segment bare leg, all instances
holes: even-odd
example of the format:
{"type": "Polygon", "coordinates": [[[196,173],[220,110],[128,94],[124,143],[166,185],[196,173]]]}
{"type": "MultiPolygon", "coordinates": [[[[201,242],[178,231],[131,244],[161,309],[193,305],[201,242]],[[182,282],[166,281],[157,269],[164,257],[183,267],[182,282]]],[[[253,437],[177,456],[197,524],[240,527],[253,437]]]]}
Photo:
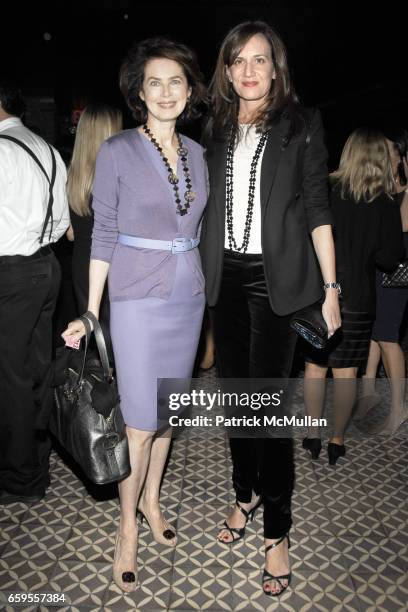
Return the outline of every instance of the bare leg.
{"type": "Polygon", "coordinates": [[[131,473],[128,477],[119,483],[120,509],[120,523],[118,529],[113,570],[113,576],[116,583],[121,589],[127,592],[133,591],[137,586],[137,565],[136,561],[138,538],[138,532],[136,518],[136,509],[141,489],[145,479],[149,461],[152,438],[155,432],[148,432],[127,427],[131,473]],[[125,574],[133,573],[136,579],[129,582],[123,580],[125,574]]]}
{"type": "MultiPolygon", "coordinates": [[[[304,384],[304,392],[305,414],[313,418],[321,418],[323,412],[325,393],[325,381],[328,368],[320,366],[316,364],[307,362],[305,365],[304,384]]],[[[320,427],[309,427],[307,438],[320,438],[320,427]]]]}
{"type": "Polygon", "coordinates": [[[365,373],[362,377],[362,389],[361,396],[357,402],[356,409],[353,416],[356,420],[360,420],[364,418],[372,408],[380,402],[380,397],[376,392],[376,381],[377,373],[381,357],[381,351],[379,343],[371,339],[368,359],[365,373]]]}
{"type": "Polygon", "coordinates": [[[212,328],[209,319],[206,324],[205,337],[205,350],[204,355],[200,364],[200,368],[205,369],[205,370],[209,369],[213,366],[214,362],[215,347],[212,328]]]}
{"type": "Polygon", "coordinates": [[[363,380],[363,395],[369,395],[375,393],[375,384],[377,373],[381,358],[381,351],[379,343],[371,339],[370,344],[369,353],[367,362],[366,371],[362,378],[363,380]]]}
{"type": "Polygon", "coordinates": [[[169,429],[165,436],[155,437],[152,443],[150,457],[150,461],[143,489],[139,501],[138,507],[145,516],[153,533],[156,542],[173,546],[176,544],[176,536],[174,531],[164,517],[159,504],[159,499],[160,487],[165,464],[168,453],[171,440],[171,429],[169,429]]]}
{"type": "Polygon", "coordinates": [[[405,358],[402,350],[398,343],[381,341],[380,344],[385,370],[390,381],[391,393],[391,407],[390,412],[386,419],[382,422],[376,430],[371,432],[394,434],[406,416],[406,410],[404,402],[405,392],[405,358]]]}
{"type": "Polygon", "coordinates": [[[355,401],[356,389],[356,379],[358,368],[352,367],[350,368],[333,368],[334,385],[333,404],[333,435],[329,441],[335,444],[344,445],[344,434],[348,423],[350,419],[353,406],[355,401]]]}

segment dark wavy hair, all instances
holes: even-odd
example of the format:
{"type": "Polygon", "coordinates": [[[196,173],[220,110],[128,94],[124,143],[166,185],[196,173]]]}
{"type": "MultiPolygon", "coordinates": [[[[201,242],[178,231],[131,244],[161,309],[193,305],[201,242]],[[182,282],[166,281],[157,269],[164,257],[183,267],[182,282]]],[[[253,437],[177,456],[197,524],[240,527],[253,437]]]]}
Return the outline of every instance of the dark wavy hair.
{"type": "Polygon", "coordinates": [[[291,80],[285,47],[279,35],[266,23],[262,21],[248,21],[239,24],[230,31],[222,42],[214,74],[210,86],[210,93],[212,105],[212,130],[214,135],[224,133],[227,127],[236,127],[238,121],[239,105],[239,97],[235,92],[226,74],[226,68],[231,66],[247,42],[254,36],[260,34],[264,36],[270,45],[272,59],[276,73],[276,77],[273,82],[264,107],[256,118],[255,123],[260,132],[270,128],[284,114],[288,116],[293,124],[293,132],[300,128],[299,121],[300,117],[296,111],[298,104],[298,99],[291,80]]]}
{"type": "Polygon", "coordinates": [[[20,117],[24,114],[25,108],[25,103],[21,89],[12,81],[0,79],[0,100],[3,110],[7,113],[14,116],[20,117]]]}
{"type": "Polygon", "coordinates": [[[143,84],[145,67],[148,61],[159,58],[169,59],[175,61],[182,67],[192,92],[185,109],[178,119],[179,122],[185,122],[198,118],[201,114],[203,105],[206,101],[207,92],[203,82],[203,76],[199,67],[195,52],[185,45],[165,38],[156,37],[141,41],[131,47],[120,69],[119,83],[121,91],[134,117],[138,123],[145,123],[147,116],[147,107],[139,95],[143,84]]]}

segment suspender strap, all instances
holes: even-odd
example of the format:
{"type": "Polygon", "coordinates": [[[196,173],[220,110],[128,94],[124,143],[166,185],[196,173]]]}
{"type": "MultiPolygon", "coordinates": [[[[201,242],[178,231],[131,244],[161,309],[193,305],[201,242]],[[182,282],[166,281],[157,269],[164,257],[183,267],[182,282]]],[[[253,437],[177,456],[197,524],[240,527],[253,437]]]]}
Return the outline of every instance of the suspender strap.
{"type": "Polygon", "coordinates": [[[41,162],[32,150],[22,141],[12,136],[0,134],[0,138],[2,138],[13,142],[25,150],[36,163],[44,175],[49,185],[49,197],[45,219],[42,230],[39,242],[42,244],[47,225],[51,217],[51,222],[49,238],[51,240],[53,222],[52,215],[52,210],[54,198],[53,193],[53,188],[55,183],[56,173],[56,158],[52,147],[47,142],[51,155],[52,163],[51,180],[49,177],[41,162]]]}
{"type": "Polygon", "coordinates": [[[51,218],[50,230],[49,235],[49,242],[52,236],[53,220],[52,211],[54,200],[53,190],[55,182],[56,176],[56,160],[54,152],[51,146],[47,143],[49,147],[51,155],[52,161],[52,165],[51,178],[49,181],[49,199],[47,207],[46,215],[40,239],[40,244],[42,244],[47,225],[51,218]]]}

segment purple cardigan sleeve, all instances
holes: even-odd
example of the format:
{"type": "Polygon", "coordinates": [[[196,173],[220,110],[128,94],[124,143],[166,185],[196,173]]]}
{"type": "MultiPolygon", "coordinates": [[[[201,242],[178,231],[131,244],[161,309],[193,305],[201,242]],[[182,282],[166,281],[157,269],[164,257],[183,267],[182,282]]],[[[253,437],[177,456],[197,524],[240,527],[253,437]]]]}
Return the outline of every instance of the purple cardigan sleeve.
{"type": "Polygon", "coordinates": [[[103,260],[107,262],[111,261],[114,249],[117,242],[118,233],[117,220],[117,214],[119,194],[119,186],[118,175],[112,153],[110,141],[106,141],[101,147],[97,157],[96,163],[95,176],[92,193],[93,197],[92,202],[92,206],[94,213],[94,222],[92,238],[91,259],[103,260]]]}

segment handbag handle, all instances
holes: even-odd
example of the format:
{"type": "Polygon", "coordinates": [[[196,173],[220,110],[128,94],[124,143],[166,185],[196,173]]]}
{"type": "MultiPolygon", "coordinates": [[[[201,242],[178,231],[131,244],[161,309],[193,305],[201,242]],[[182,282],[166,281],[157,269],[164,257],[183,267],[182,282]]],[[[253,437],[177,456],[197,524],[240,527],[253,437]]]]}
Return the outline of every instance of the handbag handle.
{"type": "Polygon", "coordinates": [[[78,385],[80,385],[82,381],[85,367],[87,353],[90,337],[92,333],[92,325],[94,333],[98,351],[103,370],[104,378],[108,380],[112,379],[110,372],[109,361],[106,348],[106,345],[102,330],[98,320],[97,321],[96,317],[89,311],[79,317],[79,318],[84,324],[86,333],[85,338],[85,347],[82,365],[78,381],[78,385]]]}

